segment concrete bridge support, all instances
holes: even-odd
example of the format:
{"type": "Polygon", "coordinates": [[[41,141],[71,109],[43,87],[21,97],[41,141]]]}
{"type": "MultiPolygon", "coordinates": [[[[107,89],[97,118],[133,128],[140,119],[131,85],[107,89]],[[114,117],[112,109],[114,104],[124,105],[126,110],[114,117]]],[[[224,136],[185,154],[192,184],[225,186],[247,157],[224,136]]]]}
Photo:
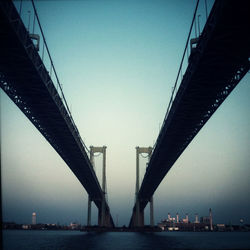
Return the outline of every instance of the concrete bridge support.
{"type": "Polygon", "coordinates": [[[102,209],[99,209],[98,214],[98,226],[103,227],[113,227],[113,225],[111,223],[110,216],[110,212],[109,210],[105,210],[103,214],[103,212],[102,209]]]}
{"type": "Polygon", "coordinates": [[[153,200],[153,195],[150,200],[150,226],[153,227],[154,227],[154,215],[153,200]]]}
{"type": "Polygon", "coordinates": [[[144,209],[143,211],[139,211],[139,213],[135,210],[134,209],[132,216],[129,226],[130,227],[134,228],[139,227],[143,227],[144,225],[144,209]]]}

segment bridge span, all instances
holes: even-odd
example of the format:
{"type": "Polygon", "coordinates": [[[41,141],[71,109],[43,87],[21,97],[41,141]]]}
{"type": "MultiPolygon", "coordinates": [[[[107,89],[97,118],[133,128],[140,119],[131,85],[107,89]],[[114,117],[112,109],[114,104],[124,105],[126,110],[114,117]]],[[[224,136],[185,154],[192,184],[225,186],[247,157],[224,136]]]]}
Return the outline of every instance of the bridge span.
{"type": "Polygon", "coordinates": [[[34,34],[30,34],[25,27],[12,1],[0,1],[0,85],[3,90],[47,140],[66,163],[86,190],[90,198],[96,205],[99,211],[99,225],[104,226],[113,227],[114,223],[110,213],[109,207],[105,199],[105,195],[99,183],[88,156],[85,150],[84,145],[77,128],[70,113],[65,98],[60,96],[37,50],[37,48],[31,39],[34,34]]]}
{"type": "Polygon", "coordinates": [[[138,199],[140,211],[136,216],[136,204],[134,207],[130,222],[130,227],[144,226],[144,208],[150,200],[159,185],[170,169],[178,158],[196,135],[244,76],[248,72],[250,64],[250,37],[249,33],[250,27],[250,10],[248,1],[220,0],[216,0],[210,13],[202,33],[198,39],[198,43],[189,58],[189,63],[186,70],[177,93],[169,111],[166,115],[164,122],[151,157],[138,194],[138,199]]]}

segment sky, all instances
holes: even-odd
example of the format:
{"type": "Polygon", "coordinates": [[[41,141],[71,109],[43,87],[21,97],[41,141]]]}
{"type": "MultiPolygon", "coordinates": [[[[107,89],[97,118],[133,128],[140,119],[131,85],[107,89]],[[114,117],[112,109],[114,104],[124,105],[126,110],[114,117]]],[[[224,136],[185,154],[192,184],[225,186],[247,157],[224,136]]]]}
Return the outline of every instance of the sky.
{"type": "MultiPolygon", "coordinates": [[[[56,69],[75,122],[83,140],[87,146],[107,146],[107,181],[108,201],[114,221],[120,226],[129,224],[135,197],[135,188],[136,146],[144,147],[153,146],[157,138],[168,105],[187,37],[193,14],[196,1],[127,0],[129,1],[100,0],[72,1],[36,1],[37,10],[56,69]]],[[[249,83],[250,77],[249,72],[202,129],[175,163],[158,188],[154,195],[155,222],[159,222],[167,217],[169,211],[173,217],[177,212],[183,218],[188,213],[193,221],[196,212],[200,216],[206,216],[211,206],[215,223],[239,223],[240,218],[250,224],[250,183],[249,152],[250,144],[249,83]]],[[[21,223],[31,223],[32,212],[37,212],[37,222],[68,224],[74,221],[86,225],[88,195],[78,180],[52,147],[1,89],[1,156],[3,220],[21,223]]],[[[23,1],[22,16],[25,26],[28,27],[28,19],[29,1],[23,1]]],[[[101,181],[102,156],[95,156],[95,168],[99,181],[101,181]]],[[[204,1],[198,11],[201,28],[205,22],[204,1]]],[[[142,180],[146,165],[146,160],[140,157],[140,179],[142,180]]],[[[97,209],[93,205],[92,224],[97,224],[97,209]]],[[[145,211],[145,222],[149,225],[149,207],[145,211]]],[[[207,1],[209,11],[214,1],[207,1]]],[[[35,33],[39,31],[35,24],[35,33]]],[[[20,2],[15,2],[18,9],[20,2]]]]}

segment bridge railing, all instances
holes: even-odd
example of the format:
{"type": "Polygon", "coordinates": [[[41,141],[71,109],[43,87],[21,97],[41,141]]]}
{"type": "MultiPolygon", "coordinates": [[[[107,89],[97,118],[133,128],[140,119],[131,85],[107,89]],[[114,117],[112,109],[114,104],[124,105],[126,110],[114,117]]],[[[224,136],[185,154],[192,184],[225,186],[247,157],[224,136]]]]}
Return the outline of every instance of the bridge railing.
{"type": "Polygon", "coordinates": [[[63,90],[63,86],[60,81],[50,52],[48,46],[42,27],[38,14],[35,4],[33,0],[19,0],[13,2],[19,15],[22,20],[37,51],[43,63],[46,68],[49,75],[57,91],[61,101],[64,105],[66,112],[65,117],[67,117],[66,122],[69,118],[70,121],[68,125],[72,128],[74,132],[74,136],[76,136],[80,143],[80,146],[83,146],[88,153],[89,150],[83,141],[73,119],[72,114],[65,97],[63,90]]]}
{"type": "Polygon", "coordinates": [[[187,39],[185,45],[184,50],[178,70],[176,79],[172,88],[170,99],[165,116],[164,117],[159,133],[158,137],[153,147],[153,152],[161,135],[161,134],[171,108],[173,103],[179,87],[181,83],[186,70],[189,64],[189,62],[195,52],[196,46],[198,42],[204,28],[210,12],[212,8],[214,1],[212,0],[211,1],[203,0],[204,1],[197,0],[189,31],[187,37],[187,39]]]}

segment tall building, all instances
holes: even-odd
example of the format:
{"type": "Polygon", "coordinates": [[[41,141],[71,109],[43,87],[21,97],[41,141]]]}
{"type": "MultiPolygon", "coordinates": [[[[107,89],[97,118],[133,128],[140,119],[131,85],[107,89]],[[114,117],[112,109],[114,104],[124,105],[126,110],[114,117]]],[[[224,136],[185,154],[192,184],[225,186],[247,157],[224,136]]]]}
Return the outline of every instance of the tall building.
{"type": "Polygon", "coordinates": [[[189,221],[188,217],[188,213],[186,213],[186,219],[185,217],[182,221],[184,222],[182,223],[188,223],[189,221]]]}
{"type": "Polygon", "coordinates": [[[168,215],[168,221],[171,221],[171,216],[169,212],[168,215]]]}
{"type": "Polygon", "coordinates": [[[36,223],[36,213],[34,211],[32,214],[32,225],[35,225],[36,223]]]}
{"type": "Polygon", "coordinates": [[[210,230],[213,231],[212,217],[212,211],[210,207],[209,212],[209,218],[210,226],[210,230]]]}
{"type": "Polygon", "coordinates": [[[199,223],[198,216],[198,214],[195,214],[195,223],[199,223]]]}

